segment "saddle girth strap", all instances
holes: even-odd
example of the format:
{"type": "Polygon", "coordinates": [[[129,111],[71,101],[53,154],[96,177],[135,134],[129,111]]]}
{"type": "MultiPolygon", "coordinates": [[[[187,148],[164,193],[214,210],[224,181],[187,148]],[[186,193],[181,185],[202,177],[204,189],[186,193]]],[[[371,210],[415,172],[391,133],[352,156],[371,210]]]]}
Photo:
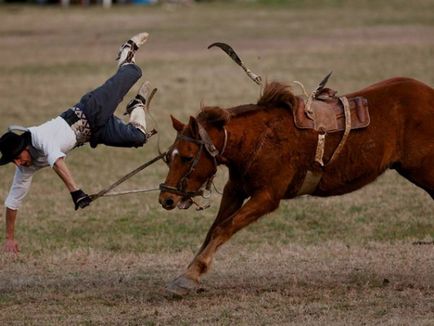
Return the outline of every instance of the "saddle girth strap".
{"type": "Polygon", "coordinates": [[[301,186],[296,195],[297,196],[305,195],[309,195],[313,193],[316,189],[322,177],[323,173],[322,171],[310,171],[308,170],[301,186]]]}
{"type": "MultiPolygon", "coordinates": [[[[327,163],[327,165],[332,163],[340,154],[348,138],[351,128],[351,117],[350,106],[347,97],[339,97],[339,99],[343,104],[345,120],[345,128],[344,133],[337,147],[333,153],[331,159],[327,163]]],[[[323,171],[312,171],[308,170],[302,185],[297,193],[297,196],[302,195],[308,194],[312,194],[316,189],[322,178],[323,171]]],[[[315,156],[315,161],[323,168],[326,166],[323,161],[326,133],[320,132],[318,136],[317,146],[315,156]]]]}

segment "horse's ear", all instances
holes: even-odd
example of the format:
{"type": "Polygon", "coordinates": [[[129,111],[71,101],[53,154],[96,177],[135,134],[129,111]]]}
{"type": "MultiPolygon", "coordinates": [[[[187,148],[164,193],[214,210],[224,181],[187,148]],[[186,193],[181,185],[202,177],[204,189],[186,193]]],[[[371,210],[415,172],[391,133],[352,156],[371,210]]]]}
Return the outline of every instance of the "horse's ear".
{"type": "Polygon", "coordinates": [[[171,115],[170,116],[172,121],[172,125],[175,130],[179,132],[180,132],[184,129],[185,125],[181,122],[175,118],[171,115]]]}
{"type": "Polygon", "coordinates": [[[199,133],[199,128],[198,123],[195,117],[191,116],[190,117],[189,124],[192,134],[193,137],[197,137],[199,133]]]}

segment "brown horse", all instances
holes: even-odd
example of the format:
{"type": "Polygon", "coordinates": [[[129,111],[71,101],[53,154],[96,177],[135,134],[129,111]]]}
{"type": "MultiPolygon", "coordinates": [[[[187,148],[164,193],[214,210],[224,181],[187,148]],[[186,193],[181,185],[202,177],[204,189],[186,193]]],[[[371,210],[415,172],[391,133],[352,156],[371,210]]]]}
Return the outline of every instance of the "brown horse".
{"type": "MultiPolygon", "coordinates": [[[[184,273],[169,284],[167,290],[182,296],[198,286],[200,278],[209,268],[217,248],[230,239],[232,235],[264,215],[278,208],[280,200],[294,198],[298,193],[308,170],[313,169],[318,131],[298,129],[294,123],[292,112],[302,99],[293,94],[287,86],[274,82],[266,85],[262,96],[256,104],[243,105],[227,109],[212,107],[203,108],[196,118],[191,117],[187,126],[172,117],[172,123],[178,134],[169,154],[169,171],[165,183],[161,187],[159,200],[163,207],[169,210],[176,207],[187,208],[191,202],[189,198],[201,193],[201,187],[212,179],[219,163],[229,168],[229,179],[225,186],[218,214],[208,233],[202,246],[184,273]]],[[[318,196],[340,195],[356,190],[373,181],[388,168],[394,169],[413,183],[426,191],[434,198],[434,89],[420,82],[407,78],[393,78],[375,84],[352,94],[346,94],[348,98],[362,96],[368,100],[371,122],[367,128],[351,131],[344,147],[338,157],[330,164],[323,168],[323,176],[311,195],[318,196]]],[[[324,162],[328,162],[342,137],[342,132],[327,135],[324,154],[324,162]]]]}

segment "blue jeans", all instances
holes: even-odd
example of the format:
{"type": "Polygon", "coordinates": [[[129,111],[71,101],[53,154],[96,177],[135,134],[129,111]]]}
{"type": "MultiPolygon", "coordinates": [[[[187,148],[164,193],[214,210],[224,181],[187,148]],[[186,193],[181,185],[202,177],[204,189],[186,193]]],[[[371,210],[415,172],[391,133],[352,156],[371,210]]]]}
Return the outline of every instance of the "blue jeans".
{"type": "Polygon", "coordinates": [[[131,124],[127,124],[114,115],[116,108],[130,89],[142,75],[141,69],[134,64],[128,64],[119,68],[117,72],[101,86],[83,96],[78,104],[74,105],[83,111],[86,116],[90,126],[92,135],[90,141],[90,146],[95,147],[99,144],[118,147],[137,147],[142,146],[146,141],[145,134],[131,124]]]}

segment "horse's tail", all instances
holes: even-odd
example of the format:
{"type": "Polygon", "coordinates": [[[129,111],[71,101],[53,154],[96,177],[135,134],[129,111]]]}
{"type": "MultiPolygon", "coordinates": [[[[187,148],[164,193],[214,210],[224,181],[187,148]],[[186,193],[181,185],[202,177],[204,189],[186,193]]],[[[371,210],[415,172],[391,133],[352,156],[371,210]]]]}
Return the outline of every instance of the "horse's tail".
{"type": "Polygon", "coordinates": [[[291,109],[294,105],[296,100],[294,95],[291,90],[290,86],[278,82],[272,81],[274,82],[268,83],[265,85],[263,93],[257,103],[258,106],[263,106],[268,107],[272,106],[277,107],[282,107],[291,109]]]}

